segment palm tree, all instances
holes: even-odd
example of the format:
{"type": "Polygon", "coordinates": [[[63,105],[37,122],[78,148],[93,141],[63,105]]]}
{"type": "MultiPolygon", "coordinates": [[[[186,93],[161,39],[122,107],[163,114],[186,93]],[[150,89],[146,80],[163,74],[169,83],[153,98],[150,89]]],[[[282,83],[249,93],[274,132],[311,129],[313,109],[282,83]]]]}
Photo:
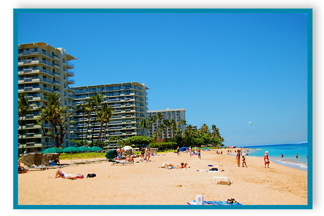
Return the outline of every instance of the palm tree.
{"type": "Polygon", "coordinates": [[[61,107],[61,97],[57,94],[54,92],[51,93],[46,95],[45,96],[44,106],[40,109],[39,119],[37,119],[37,123],[40,125],[44,136],[52,137],[56,142],[56,147],[60,147],[64,140],[64,137],[67,132],[69,128],[69,125],[73,124],[73,121],[70,121],[70,118],[74,112],[75,111],[71,111],[68,107],[61,107]],[[51,130],[47,131],[45,130],[44,126],[44,122],[49,122],[51,130]]]}
{"type": "MultiPolygon", "coordinates": [[[[105,125],[104,130],[105,132],[108,123],[112,115],[112,110],[110,106],[106,103],[104,103],[103,102],[102,107],[98,112],[98,115],[97,115],[100,120],[100,130],[99,135],[97,140],[97,144],[98,146],[98,141],[100,140],[102,132],[103,126],[104,125],[105,125]]],[[[104,135],[104,142],[105,140],[105,133],[104,135]]]]}
{"type": "Polygon", "coordinates": [[[85,103],[85,106],[88,113],[88,120],[87,127],[86,131],[85,142],[88,143],[87,136],[88,138],[89,126],[90,126],[91,114],[93,109],[94,103],[93,98],[90,98],[88,102],[85,103]]]}
{"type": "Polygon", "coordinates": [[[84,122],[85,115],[87,112],[87,108],[86,103],[82,103],[84,104],[78,104],[77,106],[77,110],[82,113],[83,126],[82,127],[82,132],[81,136],[82,135],[81,139],[82,143],[83,146],[84,144],[84,134],[85,120],[84,122]]]}
{"type": "MultiPolygon", "coordinates": [[[[166,129],[167,133],[168,132],[168,128],[171,127],[171,121],[168,120],[168,119],[164,119],[166,120],[163,120],[163,125],[165,125],[166,129]]],[[[168,133],[167,134],[168,136],[168,133]]]]}
{"type": "MultiPolygon", "coordinates": [[[[161,136],[161,132],[163,132],[166,126],[162,123],[163,124],[160,124],[157,128],[157,136],[158,138],[160,134],[161,136]]],[[[164,137],[164,134],[162,133],[161,139],[165,138],[164,137]]]]}
{"type": "Polygon", "coordinates": [[[144,132],[147,127],[148,127],[147,121],[145,118],[141,119],[139,123],[136,124],[141,127],[142,133],[143,137],[144,136],[144,132]]]}
{"type": "Polygon", "coordinates": [[[177,124],[175,120],[173,118],[170,122],[170,125],[172,134],[172,138],[174,138],[174,132],[175,132],[177,128],[177,124]]]}
{"type": "MultiPolygon", "coordinates": [[[[97,96],[92,96],[94,103],[95,107],[95,111],[96,115],[95,116],[94,127],[92,129],[92,133],[91,142],[93,146],[94,132],[95,126],[97,122],[97,118],[98,112],[100,108],[99,107],[103,101],[103,96],[100,94],[95,95],[97,96]]],[[[98,141],[98,138],[97,139],[98,141]]]]}
{"type": "Polygon", "coordinates": [[[30,107],[28,103],[28,99],[25,93],[21,93],[19,94],[18,95],[18,125],[22,126],[21,127],[21,135],[23,135],[23,131],[22,128],[24,124],[23,123],[23,119],[25,115],[30,107]]]}
{"type": "MultiPolygon", "coordinates": [[[[179,123],[177,124],[184,126],[186,125],[186,120],[185,119],[181,119],[179,123]]],[[[184,133],[184,131],[181,126],[181,130],[182,132],[180,133],[184,133]]]]}
{"type": "Polygon", "coordinates": [[[151,129],[151,132],[153,136],[153,124],[156,120],[157,116],[153,115],[152,115],[148,121],[148,127],[152,128],[151,129]]]}

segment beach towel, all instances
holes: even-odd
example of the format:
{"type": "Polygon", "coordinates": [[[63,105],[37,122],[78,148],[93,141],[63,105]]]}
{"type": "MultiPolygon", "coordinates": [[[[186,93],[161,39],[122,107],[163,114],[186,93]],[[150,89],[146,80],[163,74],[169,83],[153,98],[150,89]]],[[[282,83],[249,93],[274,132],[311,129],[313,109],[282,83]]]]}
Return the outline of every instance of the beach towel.
{"type": "MultiPolygon", "coordinates": [[[[236,201],[232,203],[225,201],[204,201],[204,205],[244,205],[236,201]]],[[[196,205],[196,201],[194,200],[191,201],[186,203],[189,205],[196,205]]]]}

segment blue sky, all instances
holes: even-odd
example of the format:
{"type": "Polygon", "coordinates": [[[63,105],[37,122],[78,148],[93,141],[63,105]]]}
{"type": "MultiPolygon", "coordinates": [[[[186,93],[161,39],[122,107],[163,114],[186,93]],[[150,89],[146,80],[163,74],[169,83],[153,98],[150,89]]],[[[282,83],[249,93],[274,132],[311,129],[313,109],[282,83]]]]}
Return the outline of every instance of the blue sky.
{"type": "Polygon", "coordinates": [[[18,14],[18,43],[45,42],[55,47],[62,47],[70,54],[79,59],[74,61],[76,86],[129,82],[145,83],[148,88],[148,110],[171,108],[185,108],[187,123],[200,127],[204,122],[210,126],[215,123],[225,140],[225,145],[253,145],[295,143],[307,140],[307,14],[261,13],[144,13],[65,13],[18,14]]]}

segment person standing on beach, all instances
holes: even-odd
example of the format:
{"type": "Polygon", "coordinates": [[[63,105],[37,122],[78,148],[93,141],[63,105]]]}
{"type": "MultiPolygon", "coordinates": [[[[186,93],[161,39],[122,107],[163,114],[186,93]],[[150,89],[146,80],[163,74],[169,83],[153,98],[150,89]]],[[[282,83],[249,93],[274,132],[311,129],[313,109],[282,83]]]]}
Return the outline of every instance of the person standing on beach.
{"type": "Polygon", "coordinates": [[[150,146],[148,146],[145,152],[146,154],[145,153],[146,156],[144,160],[149,161],[151,152],[150,151],[150,146]]]}
{"type": "Polygon", "coordinates": [[[141,151],[141,156],[144,160],[145,150],[142,146],[141,151]]]}
{"type": "Polygon", "coordinates": [[[198,156],[198,158],[201,159],[201,150],[199,149],[197,150],[198,156]]]}
{"type": "Polygon", "coordinates": [[[242,156],[242,167],[246,167],[247,169],[247,166],[245,156],[242,156]]]}
{"type": "Polygon", "coordinates": [[[264,155],[264,160],[265,168],[268,167],[269,168],[270,161],[268,155],[268,151],[266,151],[264,155]]]}
{"type": "Polygon", "coordinates": [[[298,152],[296,155],[296,159],[298,159],[298,152]]]}
{"type": "Polygon", "coordinates": [[[189,150],[190,158],[192,154],[192,149],[190,145],[189,150]]]}
{"type": "Polygon", "coordinates": [[[237,153],[236,158],[238,166],[239,168],[240,166],[240,159],[241,153],[240,155],[240,150],[238,150],[237,153]]]}
{"type": "Polygon", "coordinates": [[[180,147],[178,146],[176,150],[177,155],[179,156],[180,151],[180,147]]]}

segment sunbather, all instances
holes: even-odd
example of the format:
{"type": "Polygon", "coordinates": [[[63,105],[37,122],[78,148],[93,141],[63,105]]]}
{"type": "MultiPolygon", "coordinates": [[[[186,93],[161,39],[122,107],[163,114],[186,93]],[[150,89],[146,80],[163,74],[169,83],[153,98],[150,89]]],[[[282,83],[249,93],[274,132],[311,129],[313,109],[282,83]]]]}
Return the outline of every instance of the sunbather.
{"type": "Polygon", "coordinates": [[[76,179],[80,178],[78,179],[83,179],[84,177],[83,175],[77,174],[67,174],[64,172],[60,170],[58,170],[55,176],[55,178],[61,178],[68,179],[72,179],[72,180],[76,179]]]}
{"type": "Polygon", "coordinates": [[[190,165],[189,167],[187,163],[184,163],[182,162],[179,168],[183,169],[184,168],[190,168],[190,165]]]}

